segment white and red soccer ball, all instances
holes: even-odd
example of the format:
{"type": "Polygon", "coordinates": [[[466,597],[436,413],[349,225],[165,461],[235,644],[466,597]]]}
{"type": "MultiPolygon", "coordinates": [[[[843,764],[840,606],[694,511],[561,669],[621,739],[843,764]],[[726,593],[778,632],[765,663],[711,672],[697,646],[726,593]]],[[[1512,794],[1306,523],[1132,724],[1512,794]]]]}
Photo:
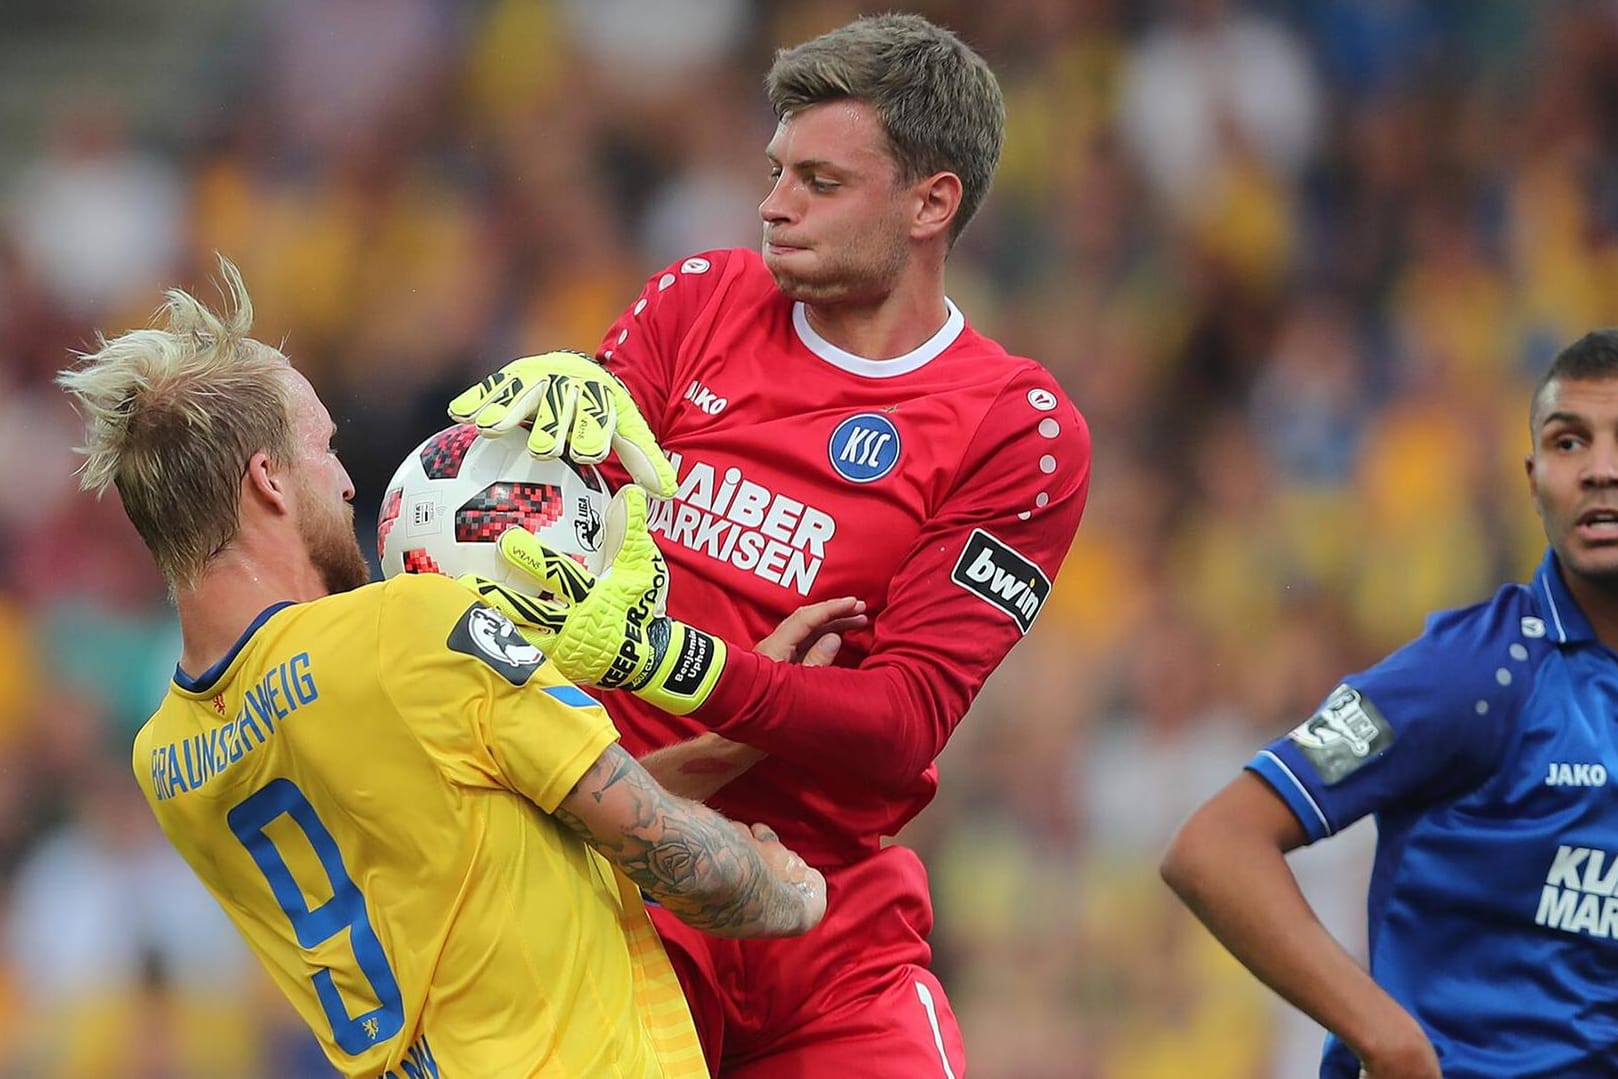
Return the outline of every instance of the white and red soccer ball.
{"type": "Polygon", "coordinates": [[[528,452],[523,429],[501,438],[478,437],[472,424],[448,427],[427,439],[403,460],[386,490],[377,528],[378,553],[385,578],[401,573],[434,572],[456,577],[468,572],[533,593],[538,586],[501,558],[495,543],[509,527],[524,527],[551,547],[577,559],[593,572],[600,572],[603,522],[609,497],[605,482],[593,466],[576,466],[561,460],[539,461],[528,452]]]}

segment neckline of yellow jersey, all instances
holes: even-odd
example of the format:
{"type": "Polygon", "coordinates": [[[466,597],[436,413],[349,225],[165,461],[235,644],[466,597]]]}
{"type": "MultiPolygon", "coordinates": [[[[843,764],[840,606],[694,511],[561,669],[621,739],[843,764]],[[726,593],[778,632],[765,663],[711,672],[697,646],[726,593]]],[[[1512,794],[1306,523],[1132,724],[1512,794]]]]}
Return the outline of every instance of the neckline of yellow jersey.
{"type": "Polygon", "coordinates": [[[955,342],[965,328],[964,316],[955,304],[946,297],[945,302],[948,314],[944,325],[931,337],[909,353],[891,359],[873,360],[853,354],[828,341],[815,331],[808,319],[804,302],[794,302],[792,316],[794,328],[801,342],[816,356],[835,367],[863,377],[882,379],[903,375],[923,367],[955,342]]]}
{"type": "Polygon", "coordinates": [[[294,605],[292,601],[280,601],[260,612],[223,657],[200,675],[194,678],[189,675],[176,663],[173,683],[176,688],[185,693],[198,696],[207,696],[227,672],[251,638],[274,614],[287,607],[294,605]]]}

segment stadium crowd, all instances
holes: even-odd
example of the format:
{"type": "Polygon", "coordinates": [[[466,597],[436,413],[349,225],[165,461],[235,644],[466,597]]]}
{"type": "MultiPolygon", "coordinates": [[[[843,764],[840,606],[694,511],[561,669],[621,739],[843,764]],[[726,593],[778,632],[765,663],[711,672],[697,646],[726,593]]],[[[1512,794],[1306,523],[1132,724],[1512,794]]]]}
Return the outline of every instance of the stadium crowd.
{"type": "MultiPolygon", "coordinates": [[[[1007,153],[990,200],[951,258],[950,295],[978,327],[1050,367],[1089,420],[1096,448],[1090,508],[1047,610],[990,683],[942,759],[940,797],[904,835],[933,873],[937,967],[964,1027],[973,1074],[999,1079],[1137,1079],[1308,1075],[1321,1037],[1225,957],[1159,883],[1155,864],[1174,826],[1266,740],[1309,714],[1337,678],[1417,633],[1428,610],[1481,600],[1499,577],[1526,579],[1544,546],[1522,480],[1528,386],[1555,349],[1618,314],[1618,5],[1568,0],[1153,0],[932,0],[904,4],[962,32],[999,73],[1009,103],[1007,153]]],[[[686,253],[756,243],[771,119],[757,80],[774,49],[888,4],[747,0],[232,0],[233,15],[161,97],[184,108],[135,109],[123,88],[77,72],[31,139],[0,167],[0,815],[0,1077],[325,1076],[320,1055],[155,828],[127,771],[130,742],[169,678],[178,633],[160,582],[119,511],[76,493],[73,413],[50,377],[94,337],[145,322],[165,282],[203,283],[220,251],[242,267],[265,341],[281,341],[344,422],[338,446],[356,482],[360,535],[369,537],[383,485],[406,449],[441,425],[451,395],[507,358],[559,346],[590,347],[651,270],[686,253]]],[[[1312,899],[1347,942],[1362,934],[1369,836],[1296,856],[1312,899]]],[[[47,33],[54,19],[128,17],[82,1],[21,5],[20,33],[47,33]]]]}

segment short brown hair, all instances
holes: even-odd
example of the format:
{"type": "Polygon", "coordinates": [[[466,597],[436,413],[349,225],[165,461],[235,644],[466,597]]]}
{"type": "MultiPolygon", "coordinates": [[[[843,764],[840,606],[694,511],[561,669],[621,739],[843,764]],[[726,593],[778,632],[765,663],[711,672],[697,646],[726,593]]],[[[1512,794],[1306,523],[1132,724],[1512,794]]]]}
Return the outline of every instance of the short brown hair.
{"type": "Polygon", "coordinates": [[[980,208],[998,164],[1004,138],[1005,108],[998,82],[986,62],[957,36],[918,15],[888,14],[862,18],[792,48],[779,51],[766,78],[767,95],[778,119],[809,106],[840,99],[854,99],[868,103],[879,116],[900,169],[903,184],[946,170],[958,175],[962,184],[962,200],[949,234],[952,243],[980,208]]]}
{"type": "Polygon", "coordinates": [[[1618,378],[1618,329],[1604,328],[1592,331],[1566,347],[1558,354],[1537,381],[1530,399],[1530,429],[1533,434],[1539,421],[1539,411],[1547,388],[1552,382],[1575,381],[1597,381],[1618,378]]]}
{"type": "Polygon", "coordinates": [[[126,512],[173,590],[194,583],[208,562],[238,535],[241,480],[251,456],[262,450],[277,462],[289,462],[295,455],[286,359],[279,351],[248,337],[254,312],[237,267],[221,257],[220,262],[229,302],[223,314],[212,310],[181,289],[169,289],[160,316],[166,316],[162,326],[128,332],[110,341],[98,335],[96,353],[81,355],[82,364],[59,374],[56,379],[77,400],[86,422],[80,486],[99,495],[116,485],[126,512]]]}

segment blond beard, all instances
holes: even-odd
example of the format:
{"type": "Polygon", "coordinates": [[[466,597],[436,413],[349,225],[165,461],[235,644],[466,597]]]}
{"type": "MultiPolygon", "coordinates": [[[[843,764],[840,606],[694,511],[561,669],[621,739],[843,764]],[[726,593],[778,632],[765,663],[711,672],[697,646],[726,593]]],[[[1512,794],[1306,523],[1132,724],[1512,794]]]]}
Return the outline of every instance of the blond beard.
{"type": "Polygon", "coordinates": [[[370,570],[354,533],[352,507],[344,502],[337,512],[326,511],[305,485],[300,485],[300,507],[299,530],[308,558],[321,577],[327,592],[331,595],[349,591],[370,583],[370,570]]]}

